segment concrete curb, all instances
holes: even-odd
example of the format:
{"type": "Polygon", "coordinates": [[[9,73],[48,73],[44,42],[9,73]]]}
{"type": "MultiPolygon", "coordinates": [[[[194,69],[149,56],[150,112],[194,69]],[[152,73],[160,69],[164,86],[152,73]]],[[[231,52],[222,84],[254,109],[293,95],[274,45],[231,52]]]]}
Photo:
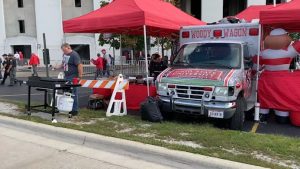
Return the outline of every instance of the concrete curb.
{"type": "Polygon", "coordinates": [[[59,138],[61,139],[66,139],[61,141],[67,141],[78,145],[82,145],[89,142],[90,148],[97,149],[97,145],[102,146],[106,144],[116,146],[121,149],[136,151],[139,153],[144,153],[149,154],[149,153],[160,156],[168,156],[168,159],[180,160],[186,163],[193,163],[196,165],[206,166],[212,168],[219,168],[226,169],[224,168],[233,169],[238,169],[245,168],[250,169],[263,168],[259,167],[250,165],[216,158],[185,152],[173,150],[161,147],[150,145],[132,141],[115,138],[84,132],[70,129],[62,128],[23,120],[2,116],[0,116],[0,123],[14,128],[20,128],[24,130],[28,130],[32,132],[41,136],[50,137],[58,139],[57,136],[63,136],[66,138],[59,138]]]}

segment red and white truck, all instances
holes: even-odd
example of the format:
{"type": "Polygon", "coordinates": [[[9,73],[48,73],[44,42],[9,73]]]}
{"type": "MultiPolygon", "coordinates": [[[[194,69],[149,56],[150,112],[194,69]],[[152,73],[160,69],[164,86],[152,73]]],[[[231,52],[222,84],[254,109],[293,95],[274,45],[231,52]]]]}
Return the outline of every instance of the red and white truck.
{"type": "Polygon", "coordinates": [[[259,23],[238,23],[236,24],[221,24],[201,26],[189,26],[181,28],[180,37],[180,43],[181,47],[174,59],[171,66],[160,74],[157,79],[157,92],[164,111],[171,113],[182,113],[192,115],[196,115],[225,120],[231,129],[242,129],[245,117],[245,112],[253,108],[255,103],[255,78],[253,75],[253,68],[252,57],[257,56],[259,45],[259,23]]]}

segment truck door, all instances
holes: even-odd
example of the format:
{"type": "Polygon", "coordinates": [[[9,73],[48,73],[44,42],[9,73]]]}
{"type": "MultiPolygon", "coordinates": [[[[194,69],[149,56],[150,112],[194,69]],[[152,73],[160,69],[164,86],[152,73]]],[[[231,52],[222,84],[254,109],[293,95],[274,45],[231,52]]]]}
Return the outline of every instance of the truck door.
{"type": "Polygon", "coordinates": [[[252,91],[252,87],[254,84],[252,86],[252,68],[253,64],[252,62],[252,58],[249,53],[249,50],[247,45],[243,45],[243,53],[244,75],[243,85],[244,89],[245,98],[247,98],[251,96],[252,91]]]}

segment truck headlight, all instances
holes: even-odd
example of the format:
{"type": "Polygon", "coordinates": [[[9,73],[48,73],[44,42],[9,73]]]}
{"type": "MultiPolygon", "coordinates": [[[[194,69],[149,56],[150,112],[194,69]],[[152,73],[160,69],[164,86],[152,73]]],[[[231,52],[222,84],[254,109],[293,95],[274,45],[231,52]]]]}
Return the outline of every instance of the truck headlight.
{"type": "Polygon", "coordinates": [[[157,86],[157,90],[160,91],[167,91],[167,84],[165,83],[158,83],[157,86]]]}
{"type": "Polygon", "coordinates": [[[214,94],[216,96],[228,96],[228,87],[215,87],[214,94]]]}

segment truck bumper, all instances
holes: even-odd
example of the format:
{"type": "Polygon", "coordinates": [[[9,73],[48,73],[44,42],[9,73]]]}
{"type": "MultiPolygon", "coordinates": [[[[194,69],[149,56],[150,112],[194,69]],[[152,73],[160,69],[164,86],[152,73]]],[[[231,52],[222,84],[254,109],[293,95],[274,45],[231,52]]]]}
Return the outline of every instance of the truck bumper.
{"type": "Polygon", "coordinates": [[[175,112],[180,113],[193,115],[200,116],[204,116],[208,117],[210,115],[208,115],[210,110],[216,111],[220,111],[224,112],[223,119],[230,119],[234,114],[236,110],[236,103],[234,102],[230,102],[210,101],[202,101],[194,100],[182,99],[178,99],[174,98],[172,99],[169,97],[159,96],[159,100],[160,100],[163,111],[175,112]]]}

